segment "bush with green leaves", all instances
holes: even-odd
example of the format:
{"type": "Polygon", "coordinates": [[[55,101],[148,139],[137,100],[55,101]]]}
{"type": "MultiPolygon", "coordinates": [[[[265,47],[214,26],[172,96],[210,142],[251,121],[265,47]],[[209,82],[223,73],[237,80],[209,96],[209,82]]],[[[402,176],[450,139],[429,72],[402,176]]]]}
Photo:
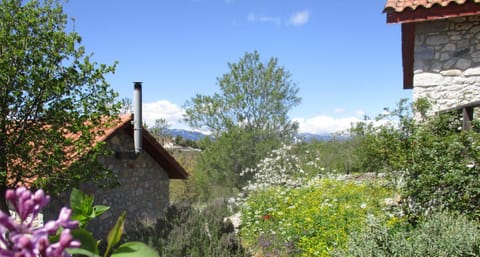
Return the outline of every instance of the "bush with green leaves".
{"type": "Polygon", "coordinates": [[[146,243],[159,251],[161,256],[165,256],[218,257],[229,256],[234,257],[249,256],[245,249],[241,246],[239,237],[234,231],[232,223],[223,219],[229,215],[229,212],[225,202],[220,200],[212,203],[202,208],[196,208],[189,204],[183,204],[179,203],[171,206],[166,210],[163,216],[154,223],[149,225],[139,224],[134,229],[126,233],[125,240],[141,241],[146,243]]]}
{"type": "Polygon", "coordinates": [[[335,248],[342,247],[347,243],[350,233],[361,230],[365,226],[367,215],[381,215],[385,198],[391,194],[384,186],[368,183],[360,183],[327,179],[320,179],[305,186],[297,188],[273,187],[253,193],[247,200],[242,209],[242,220],[241,237],[247,245],[265,256],[329,256],[329,252],[335,248]]]}
{"type": "Polygon", "coordinates": [[[390,220],[384,221],[373,218],[369,220],[369,227],[364,231],[352,234],[347,248],[343,250],[339,249],[333,252],[332,256],[343,257],[349,256],[366,257],[379,257],[402,256],[416,257],[433,256],[480,256],[480,229],[478,223],[470,220],[465,216],[446,213],[434,213],[430,215],[422,217],[414,227],[404,219],[392,218],[390,220]]]}
{"type": "Polygon", "coordinates": [[[412,109],[407,107],[407,101],[401,101],[398,108],[389,112],[394,118],[395,122],[378,126],[368,125],[367,123],[359,124],[352,130],[353,136],[359,138],[361,145],[358,149],[362,167],[379,172],[386,172],[396,184],[401,181],[401,191],[405,206],[405,211],[414,217],[426,212],[430,212],[436,209],[448,209],[469,215],[473,217],[478,215],[480,203],[480,182],[477,178],[480,174],[480,135],[475,132],[461,130],[461,122],[457,113],[447,113],[427,117],[423,114],[427,112],[424,101],[415,105],[421,117],[414,120],[412,113],[412,109]]]}
{"type": "Polygon", "coordinates": [[[327,172],[332,173],[352,173],[362,171],[356,166],[358,163],[358,157],[353,153],[357,147],[358,143],[356,139],[348,137],[342,134],[333,135],[333,137],[329,140],[325,141],[319,140],[320,141],[304,142],[296,145],[294,152],[303,160],[308,161],[315,161],[316,165],[323,168],[323,170],[313,170],[317,173],[323,173],[327,172]]]}
{"type": "Polygon", "coordinates": [[[417,125],[417,121],[413,118],[412,109],[407,99],[401,99],[395,109],[385,108],[384,114],[378,116],[373,120],[367,117],[361,122],[354,124],[350,129],[351,140],[355,141],[356,143],[353,153],[357,162],[354,166],[360,172],[390,173],[404,169],[409,162],[409,153],[412,141],[411,137],[417,125]]]}
{"type": "Polygon", "coordinates": [[[303,185],[310,179],[316,176],[322,168],[318,167],[318,159],[301,158],[306,156],[302,156],[295,153],[292,145],[284,145],[281,147],[272,151],[254,167],[245,169],[239,175],[249,178],[246,184],[247,185],[241,189],[244,193],[252,191],[260,190],[275,186],[283,186],[293,188],[303,185]]]}

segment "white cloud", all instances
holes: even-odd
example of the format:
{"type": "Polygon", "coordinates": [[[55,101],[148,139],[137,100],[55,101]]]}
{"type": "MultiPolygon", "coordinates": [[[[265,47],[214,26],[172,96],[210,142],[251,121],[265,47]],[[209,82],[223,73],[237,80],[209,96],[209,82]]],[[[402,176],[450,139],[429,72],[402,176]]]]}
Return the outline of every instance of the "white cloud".
{"type": "MultiPolygon", "coordinates": [[[[251,23],[271,23],[275,24],[280,25],[282,24],[284,19],[280,17],[276,17],[263,15],[254,13],[255,12],[250,12],[246,17],[247,21],[251,23]]],[[[310,14],[308,10],[304,10],[304,11],[297,12],[292,14],[291,17],[283,24],[297,26],[301,26],[306,24],[309,22],[310,14]]],[[[227,2],[231,2],[235,0],[226,0],[227,2]]]]}
{"type": "Polygon", "coordinates": [[[308,10],[304,10],[304,11],[294,13],[290,18],[287,23],[295,26],[301,26],[306,24],[309,22],[310,14],[308,10]]]}
{"type": "Polygon", "coordinates": [[[155,122],[155,120],[162,118],[166,120],[171,127],[179,127],[181,122],[183,118],[183,114],[185,113],[184,109],[172,103],[167,100],[160,100],[150,103],[145,103],[142,105],[143,119],[149,126],[153,125],[155,122]]]}
{"type": "Polygon", "coordinates": [[[334,112],[337,113],[343,113],[346,111],[342,108],[335,108],[334,112]]]}
{"type": "Polygon", "coordinates": [[[256,13],[251,12],[246,17],[248,22],[254,23],[258,22],[265,23],[273,23],[278,25],[281,24],[281,19],[277,17],[273,17],[255,14],[256,13]]]}
{"type": "Polygon", "coordinates": [[[308,119],[300,118],[292,119],[299,123],[299,133],[308,133],[321,134],[338,132],[343,131],[351,127],[351,124],[362,120],[356,117],[334,118],[329,116],[323,115],[319,115],[308,119]]]}
{"type": "Polygon", "coordinates": [[[360,117],[364,117],[366,115],[365,111],[361,110],[357,110],[356,109],[355,114],[360,117]]]}
{"type": "MultiPolygon", "coordinates": [[[[325,115],[320,115],[310,118],[294,118],[293,120],[299,122],[299,133],[308,133],[321,134],[339,132],[350,128],[352,123],[358,122],[362,121],[362,117],[363,111],[359,110],[355,113],[359,116],[353,117],[355,116],[341,118],[337,118],[325,115]]],[[[145,103],[142,105],[143,111],[143,119],[147,124],[148,126],[152,126],[156,120],[161,118],[165,119],[172,128],[190,129],[183,121],[183,116],[185,111],[182,107],[172,103],[167,100],[159,100],[151,103],[145,103]]],[[[336,111],[345,111],[342,109],[337,107],[336,111]]],[[[208,131],[200,131],[204,133],[208,131]]]]}

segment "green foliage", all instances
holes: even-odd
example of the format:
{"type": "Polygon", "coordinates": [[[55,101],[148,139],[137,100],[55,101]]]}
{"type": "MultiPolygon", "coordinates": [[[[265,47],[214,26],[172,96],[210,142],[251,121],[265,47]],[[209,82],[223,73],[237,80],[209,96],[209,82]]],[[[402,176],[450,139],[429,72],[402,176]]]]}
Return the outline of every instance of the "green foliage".
{"type": "Polygon", "coordinates": [[[94,197],[90,196],[75,188],[73,188],[70,197],[70,205],[72,209],[72,219],[79,221],[80,227],[84,227],[88,222],[106,212],[110,207],[102,205],[93,205],[94,197]]]}
{"type": "MultiPolygon", "coordinates": [[[[226,192],[228,188],[239,188],[243,186],[246,180],[238,175],[243,170],[253,166],[269,152],[284,143],[290,142],[296,134],[298,125],[290,120],[287,115],[289,110],[300,103],[300,99],[297,95],[298,89],[290,79],[290,73],[283,68],[278,66],[277,58],[272,58],[266,63],[261,62],[259,54],[255,51],[254,53],[248,53],[236,63],[228,63],[230,71],[217,79],[221,92],[210,96],[197,95],[185,104],[186,112],[185,118],[190,126],[209,129],[215,140],[205,139],[201,146],[204,150],[199,165],[199,170],[204,174],[208,174],[209,179],[218,192],[226,192]]],[[[208,188],[204,184],[202,188],[208,188]]]]}
{"type": "Polygon", "coordinates": [[[341,135],[338,135],[327,141],[315,141],[308,143],[302,143],[295,146],[294,153],[301,159],[304,164],[311,163],[315,163],[317,167],[322,167],[319,169],[314,169],[306,172],[309,174],[328,173],[341,173],[346,174],[354,172],[359,172],[358,166],[358,156],[354,154],[358,146],[358,140],[351,138],[341,138],[341,135]]]}
{"type": "Polygon", "coordinates": [[[264,133],[261,138],[259,132],[248,131],[243,128],[232,128],[229,132],[224,133],[214,140],[204,140],[205,147],[200,158],[198,169],[209,178],[203,186],[204,189],[202,195],[204,196],[210,193],[210,197],[202,197],[206,199],[222,195],[232,195],[249,180],[252,176],[240,176],[241,172],[246,169],[252,167],[268,154],[273,149],[280,147],[280,142],[264,133]],[[217,192],[211,190],[216,190],[217,192]]]}
{"type": "Polygon", "coordinates": [[[253,168],[245,169],[241,174],[249,179],[245,187],[242,188],[242,193],[244,196],[250,193],[274,187],[295,188],[302,186],[313,178],[317,178],[322,169],[317,166],[316,159],[311,160],[308,155],[298,155],[295,153],[296,147],[284,145],[280,148],[272,151],[253,168]]]}
{"type": "Polygon", "coordinates": [[[175,159],[179,162],[184,169],[188,171],[189,175],[189,179],[185,180],[170,180],[169,187],[170,188],[169,193],[170,203],[188,202],[193,202],[198,195],[195,186],[196,186],[195,182],[197,174],[195,167],[199,157],[200,153],[199,151],[170,150],[170,152],[175,159]]]}
{"type": "Polygon", "coordinates": [[[363,122],[356,123],[350,130],[352,140],[356,141],[356,147],[354,153],[358,162],[356,165],[356,171],[363,172],[374,172],[376,173],[397,171],[403,169],[409,162],[409,153],[412,142],[411,136],[417,125],[412,116],[411,107],[406,99],[402,99],[394,110],[385,108],[385,115],[380,115],[374,120],[369,120],[367,116],[363,122]]]}
{"type": "Polygon", "coordinates": [[[230,214],[224,202],[218,201],[199,209],[195,208],[190,205],[176,204],[169,207],[164,214],[162,218],[158,219],[155,224],[148,225],[138,224],[135,230],[127,232],[126,239],[145,242],[155,249],[159,250],[161,256],[221,257],[226,256],[249,256],[242,247],[231,223],[223,219],[230,214]]]}
{"type": "Polygon", "coordinates": [[[127,242],[118,247],[115,252],[110,256],[115,257],[136,257],[140,256],[153,257],[159,256],[157,252],[151,248],[144,244],[139,242],[127,242]]]}
{"type": "Polygon", "coordinates": [[[478,215],[480,203],[480,185],[477,178],[480,173],[480,150],[479,143],[480,137],[478,133],[461,131],[461,123],[457,114],[453,113],[448,113],[432,116],[425,116],[429,104],[423,100],[415,104],[423,121],[418,122],[413,118],[405,100],[401,101],[397,109],[389,110],[389,115],[395,117],[394,122],[376,126],[367,122],[358,124],[352,130],[352,134],[360,143],[357,154],[360,158],[360,166],[367,171],[386,172],[397,187],[401,191],[406,213],[414,217],[432,209],[447,209],[473,216],[478,215]]]}
{"type": "Polygon", "coordinates": [[[168,129],[170,126],[166,119],[162,118],[158,119],[156,119],[154,124],[152,127],[148,128],[150,132],[162,145],[165,144],[166,140],[170,138],[170,137],[167,133],[168,129]]]}
{"type": "Polygon", "coordinates": [[[352,234],[346,250],[338,249],[331,255],[340,257],[344,256],[373,257],[408,256],[413,257],[436,256],[480,256],[480,228],[477,222],[471,221],[464,216],[459,216],[444,212],[446,213],[436,213],[423,217],[415,227],[412,226],[405,221],[394,217],[386,222],[373,218],[369,220],[369,227],[364,231],[352,234]]]}
{"type": "Polygon", "coordinates": [[[308,186],[295,189],[287,189],[283,187],[278,187],[258,192],[250,196],[242,210],[242,227],[241,231],[242,239],[251,247],[258,250],[265,256],[273,255],[278,256],[289,256],[293,254],[297,256],[328,256],[331,250],[344,247],[348,240],[350,233],[361,230],[366,224],[367,215],[381,215],[383,199],[391,193],[380,186],[368,183],[364,184],[326,179],[321,179],[308,186]]]}
{"type": "Polygon", "coordinates": [[[404,194],[408,201],[408,209],[413,215],[429,209],[447,209],[457,211],[472,216],[478,216],[480,203],[480,183],[478,179],[480,171],[480,136],[477,132],[458,132],[458,123],[449,115],[442,115],[419,128],[413,137],[413,142],[411,150],[411,163],[405,171],[405,177],[404,194]]]}
{"type": "Polygon", "coordinates": [[[218,79],[218,83],[222,92],[209,96],[198,95],[186,103],[186,120],[192,127],[204,127],[211,130],[215,135],[227,131],[232,127],[242,126],[251,130],[261,130],[276,133],[283,138],[290,138],[296,131],[296,124],[289,120],[287,114],[290,109],[300,103],[300,99],[297,95],[298,89],[290,79],[291,74],[282,67],[278,67],[278,62],[277,58],[272,58],[266,63],[261,62],[259,53],[255,51],[254,53],[247,53],[236,63],[228,63],[230,71],[218,79]]]}
{"type": "MultiPolygon", "coordinates": [[[[70,254],[77,256],[100,257],[99,252],[99,246],[98,242],[89,231],[84,228],[91,219],[95,218],[108,210],[109,207],[105,206],[93,206],[93,197],[87,195],[77,189],[73,189],[70,198],[70,202],[73,213],[72,214],[72,220],[76,220],[80,222],[81,227],[71,232],[76,240],[80,240],[81,244],[80,248],[68,250],[70,254]]],[[[123,212],[117,220],[116,224],[114,226],[109,232],[107,236],[107,246],[102,257],[132,257],[136,256],[157,257],[158,253],[142,242],[127,242],[117,247],[116,247],[121,240],[124,232],[124,225],[126,217],[126,212],[123,212]]]]}
{"type": "MultiPolygon", "coordinates": [[[[80,45],[81,39],[77,33],[68,31],[67,27],[68,21],[59,0],[39,1],[4,0],[0,2],[0,171],[0,191],[4,191],[9,186],[30,181],[38,177],[36,186],[52,193],[62,192],[79,182],[92,178],[97,182],[111,174],[104,169],[99,169],[95,156],[104,149],[100,146],[92,147],[92,140],[98,135],[91,129],[97,127],[116,111],[117,105],[113,104],[117,94],[111,90],[104,76],[115,71],[115,65],[109,66],[91,61],[92,54],[87,54],[85,48],[80,45]],[[78,160],[83,165],[71,166],[72,158],[72,151],[85,158],[78,160]],[[64,138],[68,134],[80,136],[75,140],[64,138]],[[92,156],[85,156],[88,151],[92,156]],[[68,168],[68,172],[60,172],[68,168]]],[[[0,206],[5,211],[5,203],[2,198],[0,206]]],[[[4,192],[0,192],[3,198],[4,192]]]]}
{"type": "Polygon", "coordinates": [[[184,147],[199,148],[197,141],[189,139],[186,139],[181,136],[182,135],[177,135],[174,139],[175,145],[178,145],[184,147]]]}

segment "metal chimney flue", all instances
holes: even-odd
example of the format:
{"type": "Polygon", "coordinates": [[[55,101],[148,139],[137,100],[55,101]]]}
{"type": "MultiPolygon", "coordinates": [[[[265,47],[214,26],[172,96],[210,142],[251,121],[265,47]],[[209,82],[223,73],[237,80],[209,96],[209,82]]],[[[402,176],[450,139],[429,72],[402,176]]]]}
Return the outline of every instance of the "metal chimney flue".
{"type": "Polygon", "coordinates": [[[143,131],[142,124],[142,82],[134,82],[134,118],[133,122],[134,132],[134,150],[136,154],[139,154],[142,150],[142,129],[143,131]]]}

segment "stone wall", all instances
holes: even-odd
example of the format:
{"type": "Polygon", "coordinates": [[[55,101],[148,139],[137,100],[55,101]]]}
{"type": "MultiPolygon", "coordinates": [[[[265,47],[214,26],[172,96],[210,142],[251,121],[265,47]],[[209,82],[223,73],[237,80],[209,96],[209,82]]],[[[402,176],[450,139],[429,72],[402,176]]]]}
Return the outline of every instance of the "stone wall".
{"type": "Polygon", "coordinates": [[[433,103],[433,111],[437,111],[453,107],[470,102],[480,100],[480,16],[465,17],[417,23],[415,29],[415,50],[414,73],[414,82],[413,97],[414,101],[421,97],[426,97],[433,103]]]}
{"type": "MultiPolygon", "coordinates": [[[[120,185],[111,189],[102,189],[92,190],[87,187],[81,189],[95,195],[95,203],[98,204],[111,206],[111,209],[89,225],[91,229],[106,232],[114,225],[117,218],[124,210],[127,211],[126,230],[137,222],[135,221],[148,222],[154,221],[169,204],[169,179],[167,174],[163,169],[150,155],[143,151],[136,159],[132,159],[130,154],[122,154],[105,157],[101,160],[108,169],[114,172],[118,176],[120,185]]],[[[134,148],[133,142],[133,138],[127,134],[119,131],[106,144],[116,152],[125,153],[131,152],[134,148]]]]}
{"type": "MultiPolygon", "coordinates": [[[[89,224],[88,229],[93,232],[96,238],[105,238],[108,232],[113,226],[120,215],[123,211],[127,211],[126,222],[125,227],[127,230],[135,225],[137,221],[144,222],[151,222],[161,215],[163,210],[169,205],[169,179],[167,174],[159,164],[146,152],[142,152],[137,158],[133,158],[133,154],[128,153],[133,150],[133,137],[122,131],[117,131],[113,137],[107,142],[107,146],[119,154],[103,157],[99,160],[106,165],[104,166],[118,176],[119,185],[113,188],[103,189],[96,188],[88,184],[84,184],[80,186],[80,190],[95,197],[95,205],[106,205],[112,207],[108,211],[89,224]]],[[[48,209],[44,218],[51,219],[57,214],[61,206],[68,206],[68,199],[70,192],[65,192],[65,194],[55,200],[48,209]]]]}

